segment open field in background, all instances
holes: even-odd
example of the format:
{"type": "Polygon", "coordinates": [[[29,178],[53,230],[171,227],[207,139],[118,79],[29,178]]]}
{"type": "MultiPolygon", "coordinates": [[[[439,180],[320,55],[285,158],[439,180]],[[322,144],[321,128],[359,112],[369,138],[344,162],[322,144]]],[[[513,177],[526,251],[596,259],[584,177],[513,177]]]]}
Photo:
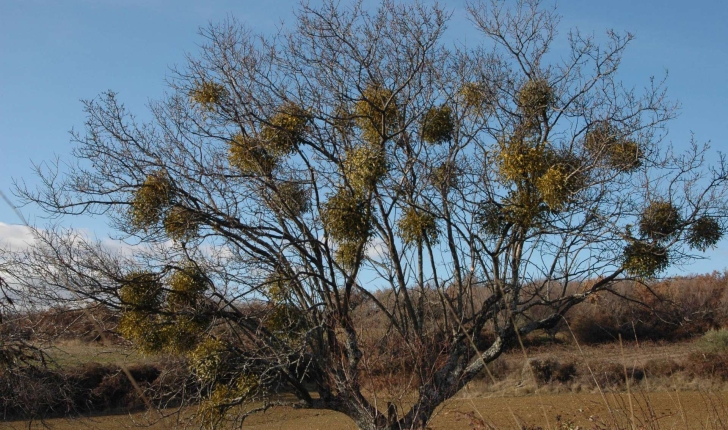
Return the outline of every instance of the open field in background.
{"type": "MultiPolygon", "coordinates": [[[[578,426],[584,429],[631,429],[633,409],[635,428],[658,429],[728,429],[728,383],[724,374],[712,376],[692,374],[684,368],[667,369],[671,374],[653,375],[649,365],[660,360],[684,364],[702,353],[704,346],[699,339],[672,343],[654,342],[591,345],[559,344],[530,347],[525,351],[514,348],[491,365],[493,378],[486,376],[469,384],[456,398],[447,402],[430,424],[430,428],[437,430],[473,429],[573,429],[578,426]],[[567,381],[545,380],[534,363],[575,363],[577,371],[567,381]],[[631,400],[623,383],[608,384],[621,376],[625,367],[630,373],[639,368],[644,374],[640,378],[630,374],[631,400]],[[587,364],[602,382],[602,392],[582,374],[587,364]],[[609,369],[614,375],[600,376],[606,362],[619,365],[609,369]]],[[[154,411],[76,418],[55,418],[37,422],[19,421],[0,423],[2,429],[121,429],[143,427],[158,429],[184,428],[175,415],[161,421],[154,411]]],[[[263,414],[252,416],[245,423],[245,429],[338,429],[355,428],[345,415],[329,411],[273,408],[263,414]]],[[[105,360],[104,363],[135,365],[141,363],[153,363],[152,358],[140,356],[119,345],[107,346],[69,341],[59,343],[56,360],[67,365],[105,360]]],[[[183,417],[195,409],[191,406],[182,412],[183,417]]]]}
{"type": "MultiPolygon", "coordinates": [[[[628,394],[605,393],[604,398],[601,394],[570,393],[564,394],[531,395],[518,397],[506,396],[485,397],[468,399],[460,398],[448,401],[428,426],[434,430],[485,429],[574,429],[578,426],[585,429],[631,429],[631,416],[628,394]]],[[[635,428],[654,429],[725,429],[728,425],[728,393],[711,393],[694,391],[676,392],[636,393],[632,396],[635,428]]],[[[59,418],[32,423],[21,421],[0,424],[2,429],[107,429],[112,430],[144,427],[157,430],[185,427],[172,416],[165,421],[154,414],[136,413],[72,419],[59,418]]],[[[274,408],[263,414],[250,417],[245,423],[245,428],[264,430],[294,430],[315,429],[324,430],[355,429],[353,423],[343,414],[330,411],[300,410],[289,408],[274,408]]]]}
{"type": "MultiPolygon", "coordinates": [[[[634,428],[657,429],[728,429],[728,330],[714,331],[728,326],[728,272],[662,282],[651,287],[660,294],[660,300],[631,284],[620,285],[622,292],[650,305],[651,310],[606,294],[582,305],[568,315],[568,321],[549,333],[538,333],[524,339],[525,351],[516,345],[489,366],[490,374],[482,374],[442,408],[429,426],[434,430],[499,428],[504,429],[625,429],[632,428],[631,410],[635,410],[634,428]]],[[[50,359],[48,370],[26,373],[16,380],[0,373],[0,404],[8,416],[23,416],[7,409],[7,399],[32,406],[64,397],[50,407],[40,408],[45,416],[57,416],[61,413],[99,411],[86,418],[52,418],[32,423],[22,420],[0,422],[0,428],[119,429],[150,425],[147,416],[155,418],[151,429],[184,428],[174,417],[157,423],[158,413],[126,412],[139,410],[144,405],[119,367],[123,364],[137,378],[149,399],[158,399],[167,414],[181,401],[169,400],[169,393],[190,379],[189,370],[178,356],[143,356],[115,334],[119,316],[102,308],[87,310],[52,310],[5,320],[1,328],[12,334],[22,334],[24,340],[44,349],[50,359]],[[12,396],[19,389],[26,390],[25,396],[12,396]],[[65,388],[57,389],[60,380],[65,388]]],[[[387,322],[364,306],[357,317],[368,324],[362,331],[362,343],[378,353],[367,357],[371,378],[362,382],[380,405],[392,400],[402,412],[407,406],[407,391],[387,391],[388,384],[400,384],[409,359],[391,338],[384,348],[374,348],[387,332],[387,322]]],[[[256,429],[331,429],[354,428],[351,420],[335,412],[275,408],[247,420],[244,427],[256,429]]],[[[182,416],[190,416],[196,407],[183,408],[182,416]]]]}
{"type": "Polygon", "coordinates": [[[145,356],[140,354],[132,348],[121,344],[90,343],[77,340],[64,340],[55,343],[46,350],[53,363],[61,367],[76,366],[88,363],[111,364],[124,364],[128,365],[141,364],[150,364],[156,361],[154,357],[145,356]]]}

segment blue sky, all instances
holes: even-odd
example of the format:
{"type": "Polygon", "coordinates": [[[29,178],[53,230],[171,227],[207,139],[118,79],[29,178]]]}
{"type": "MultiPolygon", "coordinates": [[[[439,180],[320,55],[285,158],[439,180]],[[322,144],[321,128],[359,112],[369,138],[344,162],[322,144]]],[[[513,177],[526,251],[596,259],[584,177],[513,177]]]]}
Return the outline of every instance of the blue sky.
{"type": "MultiPolygon", "coordinates": [[[[114,90],[130,109],[144,119],[146,113],[145,102],[162,97],[165,77],[171,66],[184,63],[186,53],[194,54],[200,41],[196,33],[199,26],[234,16],[258,32],[270,33],[282,22],[293,22],[292,11],[298,3],[294,1],[209,0],[205,1],[173,0],[0,0],[0,181],[0,189],[9,195],[12,178],[33,182],[31,163],[51,159],[56,154],[67,157],[71,149],[68,132],[71,128],[82,129],[84,119],[80,99],[92,98],[105,90],[114,90]]],[[[561,35],[572,26],[599,36],[608,28],[635,33],[636,38],[628,50],[622,66],[622,78],[626,83],[637,86],[647,85],[650,76],[662,77],[667,70],[669,95],[682,104],[681,116],[670,125],[669,140],[679,147],[689,140],[691,131],[701,141],[712,141],[714,150],[728,149],[724,139],[728,134],[728,25],[728,2],[711,0],[689,2],[670,0],[613,1],[561,0],[558,12],[563,15],[561,35]]],[[[463,1],[440,1],[454,12],[449,38],[474,42],[478,37],[464,17],[463,1]]],[[[708,261],[700,261],[686,270],[697,273],[728,268],[728,241],[723,241],[708,261]]],[[[5,204],[0,204],[0,227],[19,223],[17,217],[5,204]]],[[[100,220],[76,220],[74,227],[103,230],[100,220]]],[[[43,223],[34,207],[22,211],[32,222],[43,223]]],[[[10,229],[0,229],[0,236],[11,235],[10,229]]]]}

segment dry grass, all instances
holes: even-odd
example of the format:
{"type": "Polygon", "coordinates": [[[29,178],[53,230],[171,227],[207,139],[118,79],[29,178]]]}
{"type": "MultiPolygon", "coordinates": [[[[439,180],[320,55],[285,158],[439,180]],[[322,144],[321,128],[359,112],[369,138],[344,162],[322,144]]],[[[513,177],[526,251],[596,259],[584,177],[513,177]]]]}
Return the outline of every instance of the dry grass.
{"type": "Polygon", "coordinates": [[[103,364],[146,364],[155,362],[155,358],[150,356],[145,356],[139,353],[133,348],[120,344],[89,343],[78,340],[63,340],[54,343],[52,346],[45,349],[53,362],[61,367],[74,366],[93,362],[103,364]]]}
{"type": "MultiPolygon", "coordinates": [[[[495,428],[502,429],[540,428],[559,430],[574,429],[578,426],[584,429],[629,429],[631,417],[626,394],[606,393],[608,408],[600,394],[581,393],[518,397],[502,396],[468,399],[454,399],[446,403],[428,427],[434,430],[483,429],[495,428]]],[[[728,423],[728,393],[712,393],[697,391],[640,393],[634,395],[635,423],[637,428],[650,429],[724,429],[728,423]]],[[[182,428],[184,424],[173,415],[164,422],[155,415],[138,413],[129,415],[116,415],[76,419],[53,419],[35,423],[15,422],[0,424],[1,429],[39,429],[46,428],[62,430],[75,429],[125,429],[139,427],[158,429],[182,428]]],[[[346,429],[355,429],[352,422],[342,414],[330,411],[304,410],[288,408],[275,408],[266,413],[249,418],[244,428],[265,430],[282,429],[298,430],[309,429],[331,430],[346,429]]]]}

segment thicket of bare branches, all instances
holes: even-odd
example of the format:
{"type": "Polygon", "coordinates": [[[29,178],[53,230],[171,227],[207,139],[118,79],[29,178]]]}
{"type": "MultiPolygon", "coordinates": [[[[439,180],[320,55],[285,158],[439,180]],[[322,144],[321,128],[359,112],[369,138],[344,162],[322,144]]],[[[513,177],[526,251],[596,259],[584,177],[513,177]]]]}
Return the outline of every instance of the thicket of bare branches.
{"type": "Polygon", "coordinates": [[[549,57],[559,18],[534,0],[526,0],[509,9],[499,2],[469,4],[471,21],[484,37],[481,45],[453,49],[442,41],[449,14],[436,6],[384,2],[375,12],[328,2],[319,8],[301,7],[294,27],[272,37],[256,35],[233,20],[202,29],[202,50],[170,79],[168,97],[151,105],[152,121],[139,124],[112,92],[86,102],[86,130],[76,134],[71,168],[50,164],[37,169],[42,185],[35,190],[19,185],[17,195],[53,216],[93,215],[106,217],[121,239],[137,245],[133,254],[117,254],[75,232],[58,228],[36,229],[37,245],[25,253],[4,253],[2,269],[29,292],[56,301],[100,303],[123,311],[118,330],[146,352],[166,351],[187,355],[202,389],[201,417],[211,423],[247,416],[236,406],[257,400],[279,405],[275,393],[291,391],[301,407],[333,409],[349,415],[361,429],[423,428],[437,407],[463,387],[520,336],[556,325],[571,307],[625,279],[652,279],[674,264],[684,264],[720,239],[726,223],[726,164],[721,155],[711,168],[704,161],[708,148],[692,142],[685,153],[676,153],[662,140],[665,125],[676,113],[660,82],[653,81],[641,92],[622,86],[616,72],[632,35],[610,32],[603,47],[575,29],[568,34],[568,52],[549,57]],[[371,348],[397,348],[403,360],[396,367],[400,393],[362,390],[376,355],[371,348]],[[355,314],[374,310],[386,316],[386,327],[366,327],[355,314]],[[413,394],[405,410],[387,402],[413,394]]]}

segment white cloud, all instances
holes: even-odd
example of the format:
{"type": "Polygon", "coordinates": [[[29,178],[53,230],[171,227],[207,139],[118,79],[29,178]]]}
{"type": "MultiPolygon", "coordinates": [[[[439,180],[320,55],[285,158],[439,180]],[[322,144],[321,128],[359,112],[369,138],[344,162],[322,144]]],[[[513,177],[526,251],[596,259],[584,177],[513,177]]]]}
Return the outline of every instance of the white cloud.
{"type": "Polygon", "coordinates": [[[26,226],[18,224],[7,224],[0,221],[0,246],[8,248],[12,250],[21,250],[27,248],[34,242],[34,238],[30,228],[26,226]]]}

